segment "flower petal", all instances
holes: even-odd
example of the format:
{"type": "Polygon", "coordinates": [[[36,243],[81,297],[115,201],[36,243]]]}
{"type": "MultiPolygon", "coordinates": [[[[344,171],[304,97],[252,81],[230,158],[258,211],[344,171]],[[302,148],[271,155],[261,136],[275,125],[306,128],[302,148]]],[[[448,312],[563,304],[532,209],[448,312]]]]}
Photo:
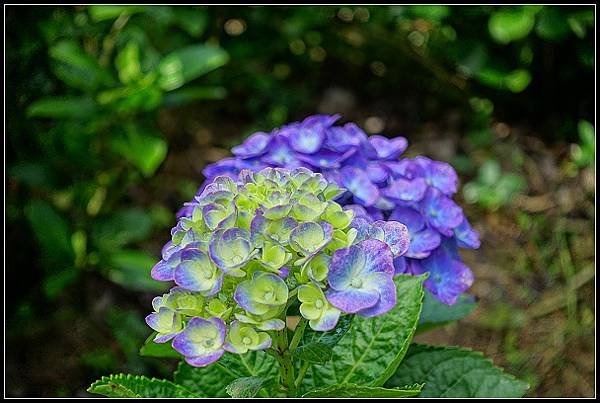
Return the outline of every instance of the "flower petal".
{"type": "Polygon", "coordinates": [[[233,147],[231,151],[235,155],[239,157],[245,158],[258,156],[263,154],[267,151],[270,139],[270,135],[266,133],[262,132],[258,132],[251,135],[240,145],[233,147]]]}
{"type": "Polygon", "coordinates": [[[370,143],[377,152],[377,156],[381,159],[385,159],[389,160],[396,159],[401,153],[405,151],[408,145],[407,140],[403,137],[398,137],[390,139],[382,136],[377,135],[373,135],[368,138],[370,143]]]}
{"type": "Polygon", "coordinates": [[[360,204],[364,206],[369,206],[375,203],[379,197],[379,188],[373,184],[368,177],[364,170],[354,167],[346,166],[341,169],[341,177],[342,185],[350,191],[358,202],[360,204]]]}
{"type": "Polygon", "coordinates": [[[383,315],[394,307],[396,303],[396,288],[394,282],[391,277],[382,273],[374,273],[367,278],[367,283],[372,283],[377,284],[377,288],[380,296],[378,303],[372,307],[359,311],[358,315],[369,317],[383,315]]]}
{"type": "Polygon", "coordinates": [[[349,288],[343,291],[338,291],[331,289],[326,292],[326,299],[335,307],[346,313],[355,313],[362,310],[376,305],[379,300],[379,293],[375,290],[369,289],[349,288]]]}
{"type": "Polygon", "coordinates": [[[384,235],[383,240],[389,247],[394,257],[400,256],[406,253],[409,247],[410,239],[408,230],[405,224],[395,221],[386,221],[378,220],[373,223],[372,227],[383,229],[384,235]]]}
{"type": "Polygon", "coordinates": [[[209,365],[219,360],[224,353],[224,349],[222,349],[207,355],[201,356],[189,357],[185,356],[185,361],[190,365],[196,367],[204,367],[209,365]]]}
{"type": "Polygon", "coordinates": [[[393,200],[406,201],[418,201],[423,198],[427,189],[427,185],[424,179],[420,178],[417,178],[412,180],[398,179],[393,180],[390,185],[382,190],[383,195],[393,200]]]}

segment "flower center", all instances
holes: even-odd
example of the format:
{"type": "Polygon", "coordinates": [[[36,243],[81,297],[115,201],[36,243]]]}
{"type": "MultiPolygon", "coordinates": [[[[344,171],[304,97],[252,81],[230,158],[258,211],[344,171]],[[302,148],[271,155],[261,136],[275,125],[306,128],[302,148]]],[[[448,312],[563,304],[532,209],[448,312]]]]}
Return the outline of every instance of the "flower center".
{"type": "Polygon", "coordinates": [[[236,264],[240,263],[243,259],[243,257],[239,255],[233,255],[231,259],[234,264],[236,264]]]}
{"type": "Polygon", "coordinates": [[[273,300],[275,295],[273,291],[266,291],[264,295],[264,300],[269,301],[273,300]]]}
{"type": "Polygon", "coordinates": [[[205,279],[210,279],[212,277],[212,273],[208,270],[205,270],[203,274],[205,279]]]}
{"type": "Polygon", "coordinates": [[[358,278],[354,278],[351,282],[350,285],[354,288],[361,288],[362,286],[362,280],[358,278]]]}
{"type": "Polygon", "coordinates": [[[315,307],[319,309],[323,307],[324,304],[323,304],[322,300],[318,299],[315,302],[315,307]]]}
{"type": "Polygon", "coordinates": [[[204,341],[204,346],[207,348],[212,348],[214,344],[214,340],[210,339],[208,339],[204,341]]]}
{"type": "Polygon", "coordinates": [[[248,337],[244,337],[242,340],[243,344],[247,345],[251,344],[251,339],[248,337]]]}

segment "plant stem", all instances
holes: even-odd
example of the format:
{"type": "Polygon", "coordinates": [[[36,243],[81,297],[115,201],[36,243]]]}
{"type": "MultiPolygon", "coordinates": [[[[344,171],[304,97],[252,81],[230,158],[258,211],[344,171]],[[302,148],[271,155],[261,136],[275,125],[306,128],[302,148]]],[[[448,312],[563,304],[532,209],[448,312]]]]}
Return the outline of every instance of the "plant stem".
{"type": "Polygon", "coordinates": [[[293,397],[296,395],[296,390],[294,368],[291,354],[288,347],[287,329],[285,328],[277,332],[277,343],[278,341],[277,357],[280,367],[280,374],[281,382],[288,396],[293,397]]]}
{"type": "Polygon", "coordinates": [[[290,352],[293,353],[297,347],[302,337],[307,324],[307,320],[303,317],[298,324],[295,329],[294,335],[290,343],[289,348],[290,352]]]}
{"type": "Polygon", "coordinates": [[[298,388],[301,383],[310,365],[310,362],[308,361],[304,361],[301,368],[300,368],[298,376],[295,381],[295,386],[298,388]]]}

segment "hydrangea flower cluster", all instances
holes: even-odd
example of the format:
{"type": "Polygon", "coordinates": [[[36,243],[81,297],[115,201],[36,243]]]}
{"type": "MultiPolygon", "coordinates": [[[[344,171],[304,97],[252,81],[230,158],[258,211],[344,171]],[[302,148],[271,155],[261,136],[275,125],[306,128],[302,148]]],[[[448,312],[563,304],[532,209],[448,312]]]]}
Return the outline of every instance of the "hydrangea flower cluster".
{"type": "MultiPolygon", "coordinates": [[[[458,248],[479,248],[479,233],[472,229],[461,208],[451,199],[457,190],[457,175],[449,164],[420,156],[415,158],[398,158],[409,145],[403,136],[390,139],[378,135],[368,136],[353,122],[340,126],[334,125],[340,116],[315,115],[266,133],[260,132],[253,134],[242,144],[231,149],[234,156],[207,166],[203,172],[209,184],[214,177],[221,175],[236,177],[242,169],[258,170],[268,167],[305,167],[344,187],[347,191],[338,202],[347,210],[355,211],[357,217],[361,217],[362,225],[385,219],[398,221],[407,225],[412,243],[405,255],[394,260],[395,273],[421,274],[427,271],[431,274],[424,284],[439,300],[450,305],[473,283],[473,274],[460,258],[458,248]]],[[[177,216],[191,216],[193,203],[181,209],[177,216]]]]}
{"type": "Polygon", "coordinates": [[[334,329],[341,314],[356,314],[368,317],[384,314],[396,304],[394,260],[402,257],[410,248],[408,230],[405,225],[394,221],[373,221],[355,220],[355,210],[342,208],[334,199],[346,191],[333,182],[329,182],[323,175],[304,168],[266,168],[257,172],[242,169],[236,180],[227,176],[218,176],[187,206],[190,214],[182,216],[171,232],[172,239],[163,248],[161,261],[152,268],[152,278],[162,281],[173,281],[176,285],[169,293],[155,298],[152,303],[154,312],[146,317],[147,324],[157,332],[154,341],[162,344],[172,340],[172,347],[183,355],[191,366],[205,366],[219,359],[226,351],[239,354],[269,348],[272,343],[270,332],[284,329],[286,309],[296,295],[300,303],[299,311],[314,331],[326,331],[334,329]]]}

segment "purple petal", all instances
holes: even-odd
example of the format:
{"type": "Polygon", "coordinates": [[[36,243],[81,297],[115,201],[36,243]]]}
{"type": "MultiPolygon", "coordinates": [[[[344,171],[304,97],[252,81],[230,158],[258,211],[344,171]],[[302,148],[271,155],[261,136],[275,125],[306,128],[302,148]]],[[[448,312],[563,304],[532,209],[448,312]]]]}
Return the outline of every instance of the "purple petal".
{"type": "Polygon", "coordinates": [[[279,133],[277,133],[272,136],[273,138],[270,144],[269,152],[261,157],[262,162],[273,166],[280,167],[294,168],[302,166],[301,162],[297,158],[297,154],[289,145],[288,139],[279,133]]]}
{"type": "Polygon", "coordinates": [[[437,231],[428,228],[411,234],[411,239],[409,248],[405,255],[406,257],[418,259],[422,259],[430,255],[431,251],[440,246],[441,238],[437,231]]]}
{"type": "Polygon", "coordinates": [[[427,183],[435,187],[443,193],[447,195],[451,195],[457,192],[458,177],[452,166],[444,162],[431,160],[425,157],[417,157],[416,162],[422,166],[426,173],[426,177],[427,183]]]}
{"type": "Polygon", "coordinates": [[[369,141],[377,153],[378,158],[386,160],[396,159],[400,154],[406,150],[408,144],[407,141],[404,137],[398,137],[390,139],[382,136],[377,135],[369,136],[369,141]]]}
{"type": "Polygon", "coordinates": [[[228,271],[243,266],[251,258],[251,245],[249,232],[240,228],[232,228],[215,232],[211,238],[208,249],[211,260],[220,268],[227,272],[228,271]],[[223,257],[224,252],[229,253],[233,250],[237,251],[236,260],[223,257]]]}
{"type": "Polygon", "coordinates": [[[310,154],[314,153],[321,148],[321,146],[325,138],[322,127],[309,127],[298,125],[297,126],[287,127],[286,130],[289,133],[288,136],[290,146],[296,151],[302,153],[310,154]]]}
{"type": "Polygon", "coordinates": [[[340,153],[333,151],[325,149],[321,149],[313,154],[298,154],[297,157],[298,159],[311,165],[318,168],[339,168],[342,162],[353,154],[355,150],[351,149],[343,153],[340,153]]]}
{"type": "Polygon", "coordinates": [[[407,273],[408,272],[408,268],[406,260],[406,258],[402,256],[395,258],[394,261],[395,275],[407,273]]]}
{"type": "Polygon", "coordinates": [[[232,178],[236,178],[239,173],[241,169],[239,161],[237,158],[227,158],[215,163],[207,165],[202,171],[203,175],[207,178],[212,178],[223,175],[228,176],[232,178]]]}
{"type": "Polygon", "coordinates": [[[353,228],[357,230],[357,234],[355,239],[357,243],[358,242],[367,239],[369,235],[371,222],[366,218],[358,216],[360,217],[355,217],[349,226],[349,228],[353,228]]]}
{"type": "Polygon", "coordinates": [[[362,131],[350,130],[345,127],[331,127],[327,132],[327,136],[325,146],[333,151],[339,152],[343,153],[354,147],[360,146],[361,142],[367,136],[362,131]]]}
{"type": "Polygon", "coordinates": [[[161,260],[152,268],[151,272],[151,276],[154,280],[163,281],[169,281],[173,280],[173,273],[174,267],[167,262],[163,260],[161,260]]]}
{"type": "Polygon", "coordinates": [[[460,225],[464,218],[464,216],[461,208],[457,205],[448,197],[435,188],[429,188],[422,204],[424,212],[428,219],[429,224],[438,230],[442,235],[449,236],[453,236],[453,230],[460,225]]]}
{"type": "Polygon", "coordinates": [[[387,168],[389,169],[394,177],[400,177],[408,179],[412,179],[426,176],[425,170],[422,166],[413,159],[405,158],[397,162],[395,161],[386,163],[387,168]]]}
{"type": "Polygon", "coordinates": [[[370,180],[374,183],[379,184],[386,181],[388,177],[388,172],[384,164],[378,161],[374,161],[368,163],[366,170],[367,170],[367,174],[370,180]]]}
{"type": "Polygon", "coordinates": [[[409,201],[418,201],[423,198],[427,189],[427,185],[424,179],[420,178],[413,179],[415,180],[396,179],[386,188],[382,189],[382,194],[387,197],[394,200],[409,201]]]}
{"type": "Polygon", "coordinates": [[[430,274],[424,285],[437,299],[446,304],[451,305],[455,303],[458,297],[472,285],[474,279],[473,274],[469,268],[460,261],[455,259],[443,248],[437,248],[428,258],[421,260],[411,260],[411,270],[415,274],[421,274],[428,271],[430,274]]]}
{"type": "Polygon", "coordinates": [[[326,128],[333,125],[340,117],[339,113],[332,115],[312,115],[306,118],[302,121],[302,125],[307,126],[317,126],[326,128]]]}
{"type": "Polygon", "coordinates": [[[476,249],[480,247],[479,233],[471,227],[466,217],[465,217],[462,222],[458,227],[454,229],[454,234],[457,241],[458,246],[463,248],[476,249]]]}
{"type": "Polygon", "coordinates": [[[377,282],[380,299],[377,304],[369,308],[359,311],[357,314],[365,317],[369,317],[378,316],[384,314],[393,308],[396,303],[396,289],[395,284],[391,277],[381,273],[375,273],[370,276],[378,276],[377,282]]]}
{"type": "Polygon", "coordinates": [[[326,292],[326,298],[333,306],[347,313],[355,313],[361,310],[374,306],[379,300],[379,294],[376,290],[353,288],[349,288],[343,291],[338,291],[331,289],[326,292]]]}
{"type": "Polygon", "coordinates": [[[231,151],[235,155],[239,157],[245,158],[258,156],[263,154],[267,151],[267,147],[271,138],[267,133],[262,132],[258,132],[253,134],[246,139],[243,144],[233,147],[231,151]]]}
{"type": "Polygon", "coordinates": [[[177,336],[178,333],[173,333],[171,334],[167,334],[163,335],[157,334],[153,340],[154,342],[159,343],[164,343],[172,339],[177,336]]]}
{"type": "Polygon", "coordinates": [[[402,223],[395,221],[383,221],[377,220],[372,225],[373,227],[382,229],[384,233],[384,237],[383,241],[389,246],[394,257],[403,255],[408,250],[410,241],[409,233],[407,227],[402,223]]]}
{"type": "Polygon", "coordinates": [[[408,207],[399,206],[394,209],[389,218],[389,220],[397,221],[402,223],[406,225],[410,233],[414,233],[420,231],[425,225],[425,220],[420,212],[412,208],[408,207]]]}
{"type": "Polygon", "coordinates": [[[364,207],[356,204],[348,204],[343,207],[344,210],[352,210],[354,213],[354,218],[362,218],[366,219],[369,223],[374,221],[373,220],[373,219],[369,214],[364,207]]]}
{"type": "Polygon", "coordinates": [[[327,309],[323,314],[316,323],[312,320],[311,327],[313,330],[325,332],[334,329],[338,322],[339,318],[341,314],[341,311],[337,309],[327,309]]]}
{"type": "Polygon", "coordinates": [[[206,348],[200,344],[203,340],[198,340],[193,334],[202,330],[206,331],[214,329],[217,331],[217,337],[214,341],[216,345],[215,345],[214,349],[220,348],[224,342],[226,330],[225,324],[221,319],[213,317],[209,318],[208,320],[200,317],[193,317],[188,323],[185,329],[174,338],[172,345],[175,350],[187,357],[198,357],[204,355],[206,348]]]}
{"type": "Polygon", "coordinates": [[[209,365],[221,358],[224,353],[223,348],[211,354],[203,356],[185,357],[185,361],[190,365],[196,367],[204,367],[209,365]]]}
{"type": "Polygon", "coordinates": [[[342,186],[348,189],[354,196],[358,203],[364,206],[369,206],[375,203],[379,197],[379,189],[369,179],[364,171],[354,167],[344,167],[341,171],[342,186]]]}
{"type": "Polygon", "coordinates": [[[357,244],[356,246],[362,249],[366,260],[366,264],[363,272],[364,274],[378,272],[389,273],[391,276],[394,272],[392,252],[386,243],[375,239],[367,239],[357,244]]]}

